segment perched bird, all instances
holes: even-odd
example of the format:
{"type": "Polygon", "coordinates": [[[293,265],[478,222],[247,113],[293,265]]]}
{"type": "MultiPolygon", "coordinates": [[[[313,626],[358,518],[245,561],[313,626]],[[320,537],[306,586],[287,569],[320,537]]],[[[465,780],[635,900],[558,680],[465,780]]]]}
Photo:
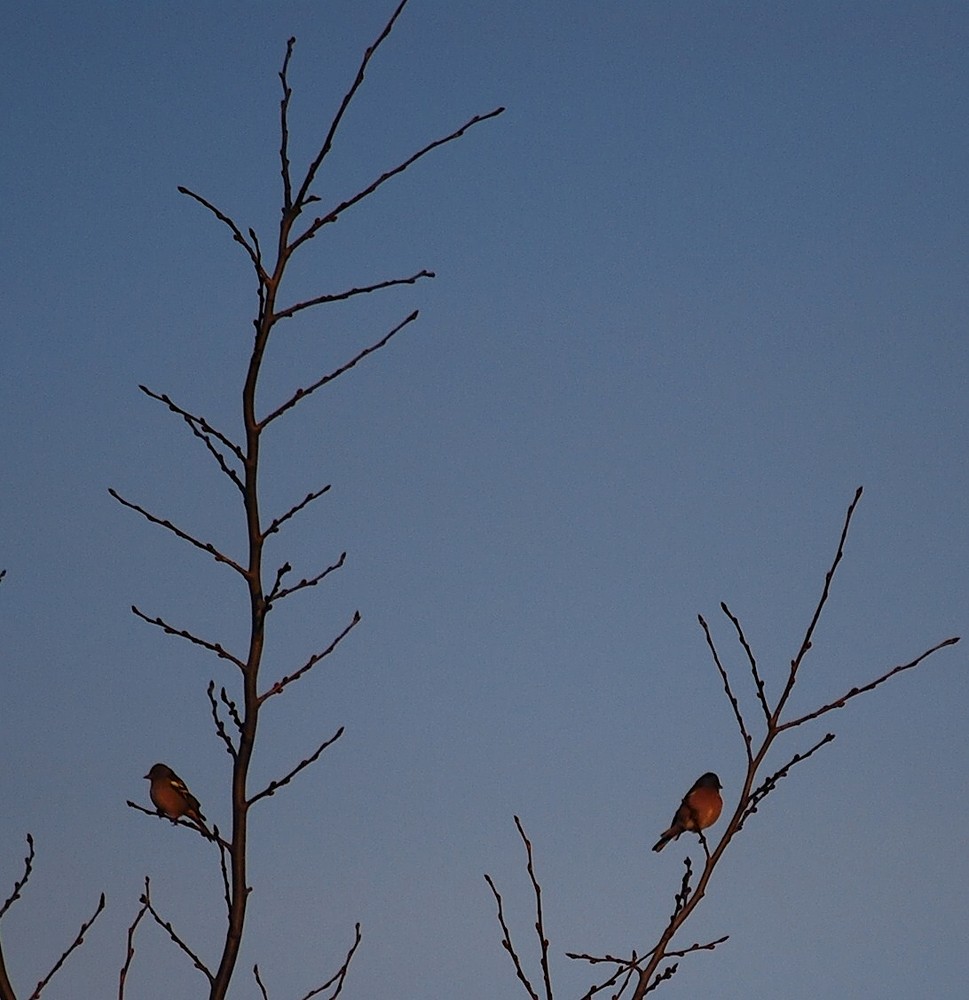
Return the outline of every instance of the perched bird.
{"type": "Polygon", "coordinates": [[[184,816],[193,822],[211,840],[212,835],[205,824],[199,801],[171,768],[162,763],[155,763],[144,777],[150,781],[150,797],[159,814],[168,817],[173,823],[184,816]]]}
{"type": "Polygon", "coordinates": [[[661,834],[659,839],[652,849],[657,852],[661,851],[670,841],[678,838],[683,832],[703,830],[712,825],[720,816],[723,802],[719,792],[722,786],[716,773],[707,772],[698,779],[684,797],[674,816],[669,828],[661,834]]]}

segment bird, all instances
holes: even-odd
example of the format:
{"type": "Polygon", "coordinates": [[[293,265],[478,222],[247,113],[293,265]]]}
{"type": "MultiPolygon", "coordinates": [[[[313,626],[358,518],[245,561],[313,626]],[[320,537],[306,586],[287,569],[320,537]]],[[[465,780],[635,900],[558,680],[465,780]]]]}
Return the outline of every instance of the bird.
{"type": "Polygon", "coordinates": [[[155,763],[144,777],[150,781],[149,793],[152,802],[156,807],[158,814],[165,816],[174,823],[183,816],[192,821],[206,837],[212,838],[212,833],[208,830],[198,799],[191,793],[186,785],[170,767],[163,763],[155,763]]]}
{"type": "Polygon", "coordinates": [[[712,772],[707,772],[698,779],[684,797],[674,816],[669,828],[663,832],[652,850],[659,853],[670,841],[677,839],[683,832],[690,831],[698,832],[709,827],[719,818],[723,805],[720,790],[722,786],[717,775],[712,772]]]}

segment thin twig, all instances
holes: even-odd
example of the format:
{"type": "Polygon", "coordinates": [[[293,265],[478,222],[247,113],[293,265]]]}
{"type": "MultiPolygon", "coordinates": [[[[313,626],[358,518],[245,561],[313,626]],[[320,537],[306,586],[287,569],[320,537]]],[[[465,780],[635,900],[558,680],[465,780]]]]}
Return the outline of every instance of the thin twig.
{"type": "Polygon", "coordinates": [[[522,983],[532,1000],[541,1000],[538,996],[524,972],[520,959],[515,949],[508,926],[505,920],[502,899],[490,875],[485,873],[484,877],[495,898],[497,905],[497,918],[502,931],[502,945],[511,958],[518,978],[522,983]]]}
{"type": "Polygon", "coordinates": [[[280,779],[271,781],[264,789],[248,799],[246,806],[250,807],[262,798],[274,795],[277,790],[286,785],[299,773],[318,759],[324,751],[339,739],[344,734],[344,727],[341,726],[335,734],[320,745],[313,754],[299,763],[280,779]]]}
{"type": "Polygon", "coordinates": [[[732,691],[727,673],[722,664],[707,623],[702,615],[698,615],[698,620],[703,631],[709,648],[722,681],[725,691],[734,713],[741,734],[744,741],[748,761],[752,760],[751,737],[746,727],[737,699],[732,691]]]}
{"type": "Polygon", "coordinates": [[[64,952],[44,979],[39,982],[28,1000],[39,1000],[42,991],[64,964],[68,958],[83,942],[84,936],[105,908],[106,900],[104,893],[101,893],[98,905],[90,918],[82,923],[77,935],[73,942],[64,952]]]}
{"type": "Polygon", "coordinates": [[[199,194],[184,186],[180,185],[176,188],[180,193],[193,199],[205,207],[231,230],[234,240],[244,247],[252,263],[257,274],[261,280],[265,280],[267,276],[261,265],[259,258],[254,247],[246,240],[237,224],[227,215],[220,210],[216,206],[199,194]]]}
{"type": "Polygon", "coordinates": [[[335,985],[335,990],[327,1000],[337,1000],[343,988],[349,969],[350,964],[362,939],[361,926],[358,922],[355,926],[355,939],[349,950],[343,963],[336,973],[325,983],[305,994],[301,1000],[310,1000],[330,987],[335,985]]]}
{"type": "Polygon", "coordinates": [[[863,487],[859,486],[847,510],[834,560],[826,574],[822,592],[796,657],[791,661],[790,672],[783,692],[770,718],[776,723],[780,716],[793,688],[800,665],[812,645],[813,634],[829,597],[830,587],[836,571],[843,557],[845,544],[853,515],[863,493],[863,487]]]}
{"type": "Polygon", "coordinates": [[[288,318],[303,310],[324,304],[347,300],[358,295],[365,294],[395,286],[414,284],[422,278],[436,278],[435,272],[423,269],[410,277],[381,281],[368,286],[356,287],[340,293],[326,294],[307,300],[299,302],[282,310],[274,311],[274,318],[278,320],[288,318]]]}
{"type": "Polygon", "coordinates": [[[738,639],[746,653],[753,677],[758,698],[764,713],[766,720],[769,724],[771,717],[771,711],[767,701],[764,682],[760,675],[756,659],[747,640],[739,619],[732,613],[725,602],[721,602],[721,609],[733,624],[738,635],[738,639]]]}
{"type": "Polygon", "coordinates": [[[244,486],[237,472],[229,466],[224,455],[212,443],[213,436],[228,448],[240,462],[244,460],[242,450],[226,436],[213,427],[201,416],[193,414],[174,403],[166,394],[157,394],[143,385],[139,385],[139,389],[151,398],[162,402],[173,412],[179,415],[197,438],[203,442],[218,464],[222,472],[244,493],[244,486]]]}
{"type": "Polygon", "coordinates": [[[786,764],[776,772],[765,779],[759,787],[748,795],[746,807],[741,818],[734,828],[734,832],[739,831],[748,817],[756,812],[760,803],[776,786],[777,782],[787,776],[791,768],[798,763],[807,759],[822,747],[835,739],[835,734],[828,733],[805,753],[798,753],[786,764]]]}
{"type": "Polygon", "coordinates": [[[331,486],[328,484],[318,490],[309,493],[300,501],[279,517],[274,519],[266,530],[262,534],[263,539],[267,538],[274,533],[278,531],[280,527],[297,513],[309,504],[325,494],[330,490],[331,486]]]}
{"type": "MultiPolygon", "coordinates": [[[[135,953],[134,940],[135,933],[148,908],[143,899],[141,905],[136,916],[127,931],[127,939],[126,958],[119,975],[119,991],[118,996],[119,1000],[124,1000],[125,983],[135,953]]],[[[145,880],[147,893],[150,881],[147,876],[145,880]]]]}
{"type": "Polygon", "coordinates": [[[367,356],[381,349],[398,333],[417,318],[419,314],[419,310],[415,310],[377,342],[362,350],[349,361],[337,369],[324,376],[308,387],[298,389],[288,400],[266,416],[259,423],[259,429],[263,429],[306,397],[310,395],[329,382],[334,380],[354,367],[367,356]]]}
{"type": "MultiPolygon", "coordinates": [[[[261,979],[258,964],[253,965],[253,972],[254,976],[263,998],[263,1000],[268,1000],[268,994],[264,985],[261,979]]],[[[287,182],[288,178],[286,178],[287,182]]]]}
{"type": "Polygon", "coordinates": [[[348,626],[335,638],[327,648],[313,655],[295,672],[280,679],[270,688],[258,697],[257,705],[260,705],[271,697],[280,693],[289,685],[303,676],[320,661],[331,654],[351,630],[360,622],[361,618],[359,611],[355,611],[352,619],[348,626]]]}
{"type": "Polygon", "coordinates": [[[24,860],[24,872],[22,878],[15,882],[11,893],[0,908],[0,920],[4,915],[8,910],[21,896],[21,892],[28,881],[31,873],[35,856],[35,848],[32,835],[28,833],[26,839],[28,846],[28,853],[24,860]]]}
{"type": "Polygon", "coordinates": [[[549,942],[545,934],[541,892],[541,887],[534,872],[532,844],[526,835],[519,816],[514,816],[515,823],[526,850],[527,862],[526,868],[531,882],[535,899],[536,920],[535,929],[539,939],[540,947],[540,962],[542,970],[545,990],[546,1000],[553,1000],[548,959],[549,942]]]}
{"type": "Polygon", "coordinates": [[[947,639],[930,648],[911,661],[895,667],[873,681],[861,687],[854,687],[840,698],[816,710],[805,715],[778,725],[776,730],[780,732],[800,725],[836,709],[844,707],[848,701],[879,686],[897,674],[912,669],[932,654],[945,647],[953,645],[960,641],[960,637],[956,636],[947,639]]]}
{"type": "MultiPolygon", "coordinates": [[[[283,183],[284,205],[284,211],[289,211],[292,206],[292,191],[290,171],[290,161],[288,155],[289,132],[288,125],[288,110],[292,91],[288,83],[288,69],[296,41],[296,37],[290,37],[287,42],[286,52],[279,76],[282,86],[283,96],[280,102],[280,150],[281,172],[283,183]]],[[[258,966],[255,970],[257,982],[259,981],[258,972],[258,966]]]]}
{"type": "Polygon", "coordinates": [[[337,220],[343,212],[367,198],[389,180],[405,171],[416,162],[438,147],[461,138],[468,130],[476,125],[496,117],[504,112],[505,107],[498,107],[483,115],[475,115],[450,134],[429,143],[392,169],[383,173],[366,187],[350,198],[338,205],[325,215],[316,218],[301,235],[290,244],[289,251],[293,251],[308,240],[313,238],[321,227],[337,220]]]}
{"type": "Polygon", "coordinates": [[[139,505],[127,500],[113,489],[109,488],[108,492],[115,499],[124,506],[139,513],[150,522],[165,528],[181,539],[212,556],[216,561],[229,566],[247,580],[248,572],[234,560],[224,554],[211,543],[202,541],[189,534],[168,520],[158,517],[139,505]]]}
{"type": "Polygon", "coordinates": [[[160,628],[167,634],[183,638],[192,643],[213,652],[220,658],[230,661],[242,670],[245,670],[246,664],[239,658],[229,652],[220,644],[203,639],[185,630],[176,628],[159,617],[151,618],[132,604],[131,609],[133,613],[147,623],[154,625],[160,628]]]}
{"type": "Polygon", "coordinates": [[[234,761],[237,757],[237,750],[226,730],[218,711],[218,705],[214,693],[215,684],[214,680],[210,680],[207,690],[207,694],[210,704],[212,716],[217,734],[222,741],[226,748],[227,752],[234,761]]]}
{"type": "Polygon", "coordinates": [[[281,588],[272,596],[272,601],[277,601],[303,589],[309,588],[317,585],[331,573],[339,569],[344,565],[347,553],[343,552],[337,562],[327,567],[313,577],[309,578],[304,578],[293,586],[281,588]]]}
{"type": "Polygon", "coordinates": [[[211,985],[214,981],[214,976],[204,963],[177,933],[170,922],[164,920],[159,914],[151,901],[147,880],[146,881],[146,890],[140,901],[147,906],[148,911],[159,926],[166,931],[171,939],[193,963],[196,968],[205,975],[211,985]]]}
{"type": "Polygon", "coordinates": [[[349,89],[345,94],[333,119],[318,153],[310,165],[292,206],[297,213],[308,200],[309,190],[323,161],[329,153],[343,117],[353,98],[363,82],[368,64],[375,53],[391,32],[397,19],[409,0],[401,0],[381,32],[364,53],[355,78],[349,89]]]}

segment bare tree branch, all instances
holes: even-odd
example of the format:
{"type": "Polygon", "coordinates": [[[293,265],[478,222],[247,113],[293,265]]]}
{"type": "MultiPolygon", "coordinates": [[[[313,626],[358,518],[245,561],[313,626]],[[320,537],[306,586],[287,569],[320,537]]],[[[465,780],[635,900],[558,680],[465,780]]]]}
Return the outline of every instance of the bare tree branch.
{"type": "Polygon", "coordinates": [[[816,710],[805,715],[778,725],[777,730],[779,732],[798,726],[836,709],[844,707],[848,701],[879,686],[897,674],[914,668],[930,655],[945,647],[953,645],[960,641],[960,637],[956,636],[940,642],[928,649],[913,660],[895,667],[871,682],[861,687],[853,687],[840,698],[816,710]]]}
{"type": "Polygon", "coordinates": [[[257,704],[260,705],[269,698],[280,693],[289,685],[304,675],[321,660],[331,654],[351,630],[360,622],[361,618],[359,611],[355,611],[352,619],[348,626],[335,638],[327,648],[320,652],[312,655],[297,671],[280,679],[270,688],[258,697],[257,704]]]}
{"type": "Polygon", "coordinates": [[[484,877],[495,898],[497,905],[497,918],[502,931],[502,945],[508,953],[512,960],[517,976],[527,991],[531,1000],[540,1000],[540,999],[524,972],[521,961],[513,943],[508,925],[505,921],[502,898],[489,874],[485,874],[484,877]]]}
{"type": "MultiPolygon", "coordinates": [[[[235,760],[237,757],[237,750],[226,730],[218,711],[218,705],[214,693],[215,684],[214,680],[210,680],[207,690],[207,694],[209,701],[216,731],[226,748],[227,753],[235,760]]],[[[225,688],[221,690],[225,695],[225,688]]]]}
{"type": "Polygon", "coordinates": [[[203,973],[211,986],[214,982],[214,976],[205,964],[177,933],[170,922],[163,920],[151,902],[148,882],[146,878],[146,887],[145,892],[141,897],[141,902],[146,906],[148,911],[157,924],[168,933],[170,938],[192,962],[196,969],[203,973]]]}
{"type": "Polygon", "coordinates": [[[342,991],[345,980],[348,973],[350,964],[362,939],[361,926],[358,922],[355,926],[355,939],[349,950],[343,963],[331,979],[319,987],[312,990],[303,996],[302,1000],[310,1000],[332,986],[336,988],[327,1000],[336,1000],[342,991]]]}
{"type": "Polygon", "coordinates": [[[31,873],[35,856],[35,848],[32,835],[28,833],[26,839],[28,846],[28,853],[24,860],[24,872],[22,878],[14,883],[14,887],[0,909],[0,919],[4,918],[3,917],[10,908],[21,896],[21,892],[28,881],[31,873]]]}
{"type": "Polygon", "coordinates": [[[180,184],[177,189],[180,193],[196,201],[206,208],[228,227],[232,233],[234,240],[244,247],[260,280],[266,280],[267,276],[262,266],[254,246],[249,243],[243,235],[238,225],[231,218],[202,196],[180,184]]]}
{"type": "Polygon", "coordinates": [[[224,456],[212,443],[213,437],[228,448],[241,463],[244,459],[242,450],[224,434],[216,429],[201,416],[193,414],[174,403],[168,395],[156,393],[143,385],[139,385],[139,389],[151,398],[163,403],[173,412],[180,416],[195,436],[201,440],[215,459],[223,473],[230,478],[241,491],[243,487],[242,481],[236,471],[229,466],[224,456]]]}
{"type": "Polygon", "coordinates": [[[826,574],[823,590],[796,657],[791,662],[788,680],[771,717],[776,724],[793,688],[799,666],[812,645],[813,634],[829,597],[830,587],[836,571],[843,557],[845,544],[853,515],[863,493],[863,487],[859,486],[846,514],[836,554],[830,568],[826,574]]]}
{"type": "Polygon", "coordinates": [[[738,701],[731,689],[727,673],[721,662],[708,626],[702,615],[698,615],[698,620],[705,635],[707,643],[724,686],[725,691],[734,713],[741,734],[744,741],[748,761],[752,759],[751,737],[745,725],[738,701]]]}
{"type": "Polygon", "coordinates": [[[278,789],[288,784],[296,775],[316,761],[326,749],[338,740],[344,734],[344,727],[341,726],[335,734],[321,744],[313,754],[299,763],[280,779],[271,781],[265,788],[250,798],[247,805],[251,807],[255,803],[265,797],[274,795],[278,789]]]}
{"type": "Polygon", "coordinates": [[[431,271],[424,269],[409,277],[382,281],[368,286],[356,287],[340,293],[323,295],[297,303],[285,309],[274,312],[274,318],[278,320],[291,317],[302,310],[324,304],[340,301],[344,301],[356,296],[369,293],[390,287],[404,285],[412,285],[422,278],[433,278],[437,276],[431,271]]]}
{"type": "MultiPolygon", "coordinates": [[[[302,207],[309,199],[309,190],[322,163],[330,151],[337,131],[345,113],[357,91],[363,83],[367,67],[371,59],[385,39],[389,36],[397,19],[409,0],[402,0],[376,39],[366,50],[360,64],[355,78],[350,88],[345,94],[328,130],[324,140],[317,155],[309,167],[294,202],[287,203],[287,208],[291,207],[297,215],[302,207]]],[[[292,46],[288,46],[284,69],[288,64],[288,60],[292,46]]]]}
{"type": "Polygon", "coordinates": [[[798,763],[807,759],[822,747],[835,739],[835,734],[828,733],[806,752],[795,754],[791,760],[776,772],[765,779],[761,785],[747,796],[745,809],[740,821],[736,824],[735,831],[739,831],[748,817],[757,812],[760,803],[776,786],[779,780],[787,776],[791,768],[798,763]]]}
{"type": "Polygon", "coordinates": [[[34,991],[27,1000],[39,1000],[42,991],[64,964],[68,958],[83,942],[85,934],[90,928],[104,909],[106,901],[104,893],[101,893],[98,905],[90,918],[82,923],[77,935],[72,943],[63,953],[45,978],[39,981],[34,991]]]}
{"type": "Polygon", "coordinates": [[[331,486],[328,484],[318,490],[309,493],[300,501],[279,517],[274,519],[266,530],[261,534],[264,539],[277,532],[282,525],[309,504],[325,494],[330,490],[331,486]]]}
{"type": "Polygon", "coordinates": [[[338,561],[323,570],[313,577],[309,578],[304,578],[299,582],[290,587],[281,588],[273,595],[272,600],[277,601],[303,589],[315,586],[328,576],[332,572],[339,569],[344,565],[347,553],[343,552],[338,561]]]}
{"type": "MultiPolygon", "coordinates": [[[[118,1000],[124,1000],[126,980],[135,954],[134,939],[137,928],[149,908],[142,898],[141,905],[133,921],[128,927],[127,934],[126,958],[119,975],[119,985],[118,1000]]],[[[146,876],[146,894],[148,889],[149,880],[146,876]]]]}
{"type": "Polygon", "coordinates": [[[265,987],[261,979],[258,964],[255,964],[253,968],[254,976],[263,998],[263,1000],[268,1000],[268,995],[265,987]]]}
{"type": "Polygon", "coordinates": [[[213,652],[220,658],[231,662],[244,671],[246,666],[243,661],[228,651],[220,644],[203,639],[186,630],[178,629],[168,623],[159,617],[151,618],[132,604],[131,609],[133,613],[147,623],[154,625],[160,628],[167,634],[183,638],[192,643],[213,652]]]}
{"type": "Polygon", "coordinates": [[[771,718],[771,711],[767,701],[764,682],[760,675],[755,657],[745,635],[739,619],[734,616],[725,602],[721,602],[721,609],[733,624],[738,635],[738,639],[746,653],[753,677],[758,698],[765,716],[765,720],[769,723],[771,718]]]}
{"type": "MultiPolygon", "coordinates": [[[[290,170],[290,162],[288,154],[289,133],[288,124],[288,110],[292,91],[288,83],[288,69],[296,41],[296,37],[289,37],[287,44],[286,52],[279,76],[282,86],[283,96],[280,102],[280,148],[281,174],[283,182],[283,211],[288,212],[292,207],[292,190],[290,170]]],[[[257,982],[259,981],[258,968],[256,965],[255,972],[257,982]]]]}
{"type": "Polygon", "coordinates": [[[526,868],[532,886],[535,899],[536,920],[535,929],[539,939],[540,951],[540,961],[544,983],[546,1000],[553,1000],[548,959],[549,942],[545,935],[541,893],[541,888],[534,871],[532,844],[526,835],[520,819],[515,815],[515,823],[526,850],[527,863],[526,868]]]}
{"type": "Polygon", "coordinates": [[[405,171],[417,161],[435,149],[460,138],[471,128],[478,124],[498,116],[504,112],[504,107],[498,107],[483,115],[475,115],[450,134],[429,143],[392,169],[383,173],[366,187],[347,200],[341,203],[326,214],[315,219],[302,234],[289,245],[291,252],[308,240],[313,238],[321,227],[337,220],[343,212],[368,197],[389,180],[405,171]]]}
{"type": "Polygon", "coordinates": [[[322,377],[316,382],[306,388],[300,388],[283,404],[263,418],[259,423],[259,428],[263,429],[302,400],[357,365],[363,359],[384,347],[394,336],[417,318],[419,314],[419,310],[415,310],[377,342],[362,350],[349,361],[339,368],[322,377]]]}
{"type": "Polygon", "coordinates": [[[247,571],[235,561],[221,552],[211,543],[201,541],[179,528],[170,521],[158,517],[139,505],[127,500],[110,487],[108,492],[115,499],[124,506],[139,513],[151,523],[164,527],[179,538],[208,553],[218,562],[224,563],[241,575],[245,579],[249,578],[247,571]]]}

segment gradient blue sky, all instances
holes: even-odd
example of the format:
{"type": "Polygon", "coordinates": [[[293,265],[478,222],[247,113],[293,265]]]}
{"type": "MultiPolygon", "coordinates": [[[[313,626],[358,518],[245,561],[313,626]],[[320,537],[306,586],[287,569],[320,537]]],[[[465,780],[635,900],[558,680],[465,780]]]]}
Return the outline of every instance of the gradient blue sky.
{"type": "MultiPolygon", "coordinates": [[[[655,941],[679,882],[683,848],[648,852],[689,782],[714,768],[731,803],[742,775],[743,749],[695,618],[704,612],[753,709],[722,599],[741,617],[775,694],[814,607],[854,487],[866,487],[827,613],[793,701],[805,710],[967,628],[969,348],[967,291],[969,11],[963,2],[412,2],[369,72],[318,188],[326,201],[343,199],[427,141],[500,104],[509,111],[411,170],[305,248],[289,279],[293,299],[432,268],[438,279],[280,326],[261,391],[264,407],[329,369],[419,307],[421,320],[363,367],[305,405],[267,439],[265,507],[282,509],[325,481],[334,488],[269,554],[310,573],[349,550],[343,572],[275,613],[265,675],[288,672],[361,610],[364,621],[334,658],[265,711],[254,778],[277,777],[343,723],[347,735],[303,778],[253,815],[251,919],[234,997],[257,996],[247,969],[258,960],[273,999],[300,996],[336,968],[359,919],[365,936],[344,996],[490,1000],[523,996],[501,947],[483,871],[495,876],[530,956],[530,900],[512,815],[520,813],[535,844],[559,998],[580,994],[596,977],[563,957],[565,950],[627,952],[655,941]]],[[[45,998],[112,996],[144,875],[152,876],[156,904],[209,959],[216,954],[223,905],[213,856],[198,839],[125,808],[125,798],[147,801],[143,773],[159,758],[183,774],[213,820],[226,826],[228,759],[212,733],[204,687],[235,680],[226,667],[133,618],[130,604],[231,644],[244,635],[246,602],[235,577],[113,503],[109,485],[236,553],[243,539],[237,498],[181,425],[136,390],[142,381],[235,432],[255,298],[247,260],[215,220],[175,190],[184,183],[269,239],[279,210],[277,73],[289,34],[299,36],[291,72],[294,161],[309,157],[392,0],[266,3],[39,3],[8,8],[0,45],[3,81],[2,468],[0,775],[0,899],[19,875],[26,831],[38,841],[34,876],[2,929],[10,975],[29,992],[105,890],[109,908],[45,998]]],[[[967,978],[967,652],[959,646],[789,740],[771,764],[833,729],[840,737],[781,786],[730,849],[683,943],[731,934],[719,950],[686,958],[664,997],[961,997],[967,978]]],[[[203,982],[156,928],[143,926],[129,997],[201,996],[203,982]]]]}

